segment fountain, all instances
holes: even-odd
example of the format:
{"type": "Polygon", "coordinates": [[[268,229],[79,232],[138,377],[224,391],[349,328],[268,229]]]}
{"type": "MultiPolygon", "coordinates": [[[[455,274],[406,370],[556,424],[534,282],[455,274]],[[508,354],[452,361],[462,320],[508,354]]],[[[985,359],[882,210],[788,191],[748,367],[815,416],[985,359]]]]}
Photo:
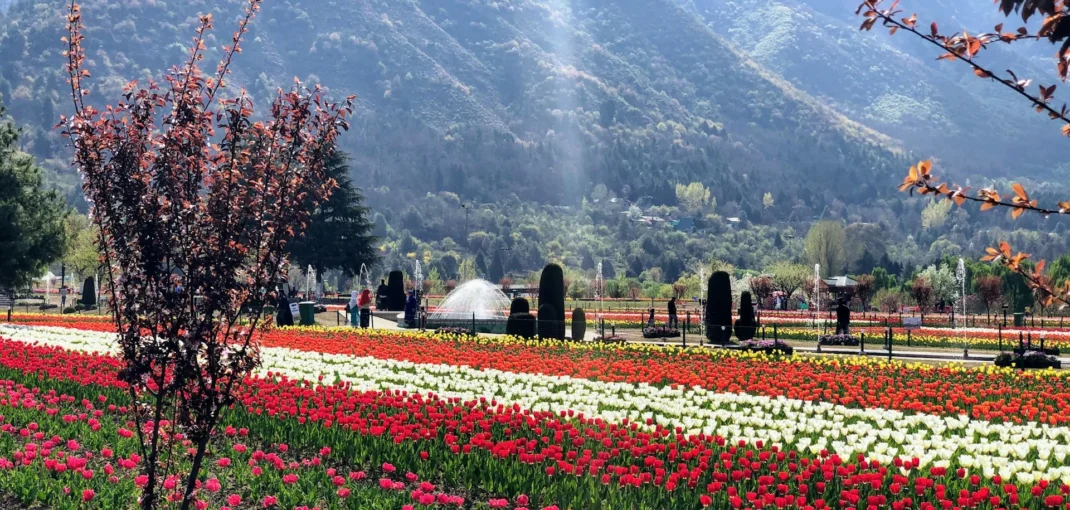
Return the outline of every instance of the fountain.
{"type": "Polygon", "coordinates": [[[430,330],[445,327],[464,327],[470,329],[474,326],[478,332],[495,333],[504,333],[510,300],[497,286],[485,280],[477,279],[465,282],[445,297],[436,309],[427,319],[427,326],[430,330]]]}
{"type": "Polygon", "coordinates": [[[312,294],[315,289],[316,279],[316,274],[314,268],[309,264],[306,274],[305,289],[306,298],[311,299],[312,294]]]}
{"type": "MultiPolygon", "coordinates": [[[[959,298],[961,302],[961,319],[965,325],[967,315],[966,302],[966,271],[963,257],[960,258],[957,265],[956,277],[959,282],[961,291],[960,290],[959,298]]],[[[964,356],[968,355],[968,350],[965,326],[962,329],[963,339],[964,356]]]]}
{"type": "Polygon", "coordinates": [[[817,328],[820,320],[820,310],[821,308],[820,303],[821,299],[820,292],[820,287],[822,280],[820,274],[820,264],[815,264],[814,275],[814,299],[813,299],[815,308],[814,315],[815,319],[814,322],[815,328],[817,328]]]}
{"type": "Polygon", "coordinates": [[[597,263],[595,278],[595,297],[598,301],[599,305],[599,313],[598,318],[601,318],[603,311],[603,298],[604,290],[603,267],[602,260],[597,263]]]}
{"type": "Polygon", "coordinates": [[[422,293],[422,285],[423,277],[421,265],[419,260],[416,260],[415,263],[414,278],[413,289],[415,291],[418,301],[422,293]]]}
{"type": "Polygon", "coordinates": [[[44,300],[45,305],[49,305],[51,299],[52,283],[51,272],[49,271],[45,277],[45,302],[44,300]]]}
{"type": "Polygon", "coordinates": [[[370,272],[367,267],[364,263],[362,263],[358,275],[358,287],[361,289],[370,289],[371,284],[370,279],[370,272]]]}
{"type": "Polygon", "coordinates": [[[705,316],[708,287],[707,281],[705,275],[705,265],[701,265],[699,268],[699,285],[701,289],[702,297],[699,308],[700,317],[699,318],[699,332],[701,338],[705,333],[705,316]]]}

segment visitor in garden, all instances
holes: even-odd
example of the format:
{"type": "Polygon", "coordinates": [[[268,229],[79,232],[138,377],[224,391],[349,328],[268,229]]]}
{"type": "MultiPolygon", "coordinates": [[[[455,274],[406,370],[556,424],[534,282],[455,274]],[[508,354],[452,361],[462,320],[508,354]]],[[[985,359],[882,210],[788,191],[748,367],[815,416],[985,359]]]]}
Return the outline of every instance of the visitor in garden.
{"type": "Polygon", "coordinates": [[[404,313],[404,320],[409,327],[415,327],[416,323],[416,316],[418,303],[416,299],[414,291],[410,291],[405,304],[404,313]]]}
{"type": "Polygon", "coordinates": [[[385,308],[385,304],[388,299],[388,288],[385,282],[385,280],[381,280],[381,282],[377,289],[376,298],[376,309],[380,310],[385,308]]]}
{"type": "Polygon", "coordinates": [[[654,328],[655,326],[655,311],[652,307],[649,311],[649,317],[647,323],[647,328],[654,328]]]}
{"type": "Polygon", "coordinates": [[[668,326],[671,328],[678,328],[678,321],[676,299],[674,296],[668,303],[668,309],[669,319],[668,326]]]}
{"type": "Polygon", "coordinates": [[[358,302],[360,321],[360,328],[368,328],[370,324],[371,306],[372,297],[369,289],[364,289],[361,293],[358,302]]]}
{"type": "Polygon", "coordinates": [[[843,298],[838,300],[838,306],[836,310],[837,323],[836,328],[836,334],[849,335],[850,315],[850,310],[843,298]]]}
{"type": "Polygon", "coordinates": [[[284,326],[293,326],[293,316],[290,309],[289,301],[285,295],[281,292],[277,306],[276,319],[276,325],[281,327],[284,326]]]}
{"type": "Polygon", "coordinates": [[[61,310],[66,308],[66,304],[68,292],[66,286],[61,286],[59,291],[61,303],[61,310]]]}
{"type": "Polygon", "coordinates": [[[347,304],[345,310],[349,315],[350,325],[356,328],[359,324],[359,304],[358,291],[354,290],[351,293],[351,298],[347,304]]]}

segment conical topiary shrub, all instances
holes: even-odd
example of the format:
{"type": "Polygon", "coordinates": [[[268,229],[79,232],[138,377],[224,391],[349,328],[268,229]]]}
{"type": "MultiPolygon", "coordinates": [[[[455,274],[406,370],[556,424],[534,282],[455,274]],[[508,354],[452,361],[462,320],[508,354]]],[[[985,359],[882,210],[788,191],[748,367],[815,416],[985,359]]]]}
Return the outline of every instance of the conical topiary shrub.
{"type": "Polygon", "coordinates": [[[404,288],[404,276],[403,272],[399,270],[389,272],[387,287],[388,305],[388,310],[393,311],[404,311],[406,298],[404,288]]]}
{"type": "Polygon", "coordinates": [[[92,275],[84,280],[81,302],[86,308],[91,308],[96,306],[96,295],[95,280],[92,275]]]}
{"type": "Polygon", "coordinates": [[[739,318],[735,323],[735,334],[738,340],[743,341],[750,340],[755,337],[758,324],[755,318],[751,292],[746,291],[741,294],[741,299],[739,313],[739,318]]]}
{"type": "Polygon", "coordinates": [[[725,272],[719,271],[712,274],[708,282],[706,314],[707,339],[711,342],[721,344],[727,344],[731,342],[732,328],[732,296],[730,276],[725,272]]]}
{"type": "Polygon", "coordinates": [[[559,265],[551,263],[544,267],[541,275],[539,287],[539,306],[540,337],[565,339],[565,295],[563,271],[559,265]],[[549,318],[544,316],[542,306],[549,305],[553,310],[557,331],[549,337],[543,335],[542,324],[543,320],[549,318]]]}
{"type": "Polygon", "coordinates": [[[572,338],[575,341],[583,341],[586,331],[586,322],[585,313],[582,308],[577,308],[573,311],[571,328],[572,338]]]}
{"type": "Polygon", "coordinates": [[[538,333],[539,338],[543,340],[554,339],[558,339],[558,332],[564,328],[558,325],[557,314],[553,306],[545,304],[539,307],[537,321],[538,333]]]}
{"type": "Polygon", "coordinates": [[[536,318],[528,312],[512,314],[507,320],[506,329],[507,334],[527,339],[535,338],[536,334],[536,318]]]}
{"type": "Polygon", "coordinates": [[[530,313],[530,307],[529,303],[527,299],[521,297],[517,297],[512,300],[510,307],[510,315],[525,313],[530,313]]]}

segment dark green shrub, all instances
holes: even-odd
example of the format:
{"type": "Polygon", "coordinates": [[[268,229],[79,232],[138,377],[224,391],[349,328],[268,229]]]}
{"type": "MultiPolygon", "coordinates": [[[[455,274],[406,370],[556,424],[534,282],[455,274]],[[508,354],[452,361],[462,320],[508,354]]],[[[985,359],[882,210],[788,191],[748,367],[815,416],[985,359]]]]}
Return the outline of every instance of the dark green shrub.
{"type": "Polygon", "coordinates": [[[571,328],[572,338],[575,341],[582,341],[585,335],[587,326],[586,322],[585,313],[582,308],[577,308],[573,311],[571,328]]]}
{"type": "Polygon", "coordinates": [[[388,301],[387,305],[389,311],[404,311],[406,298],[404,286],[404,276],[403,272],[399,270],[395,270],[390,272],[388,276],[387,290],[388,301]]]}
{"type": "Polygon", "coordinates": [[[74,307],[68,307],[63,310],[64,315],[65,314],[69,314],[74,313],[77,311],[74,307]]]}
{"type": "Polygon", "coordinates": [[[755,318],[751,293],[746,291],[741,294],[741,300],[739,312],[739,318],[735,323],[735,335],[739,341],[744,341],[754,339],[757,328],[757,322],[755,318]]]}
{"type": "Polygon", "coordinates": [[[85,279],[83,286],[81,302],[83,304],[88,308],[94,307],[96,304],[96,297],[94,277],[91,276],[85,279]]]}
{"type": "Polygon", "coordinates": [[[544,340],[551,339],[559,339],[558,333],[564,329],[557,319],[557,313],[553,306],[547,304],[540,306],[538,311],[537,326],[539,338],[544,340]]]}
{"type": "Polygon", "coordinates": [[[548,264],[542,271],[539,287],[539,305],[540,337],[549,338],[565,339],[565,295],[563,271],[558,264],[548,264]],[[544,319],[542,307],[549,304],[554,314],[553,318],[557,326],[557,331],[549,337],[543,335],[541,324],[544,319]]]}
{"type": "Polygon", "coordinates": [[[524,314],[530,313],[530,305],[527,299],[521,297],[517,297],[512,300],[510,307],[510,315],[525,313],[524,314]]]}
{"type": "Polygon", "coordinates": [[[535,316],[526,312],[509,315],[506,326],[507,334],[528,339],[533,339],[536,335],[537,324],[535,316]]]}
{"type": "Polygon", "coordinates": [[[727,272],[719,271],[712,274],[708,282],[706,313],[707,338],[711,342],[721,344],[727,344],[731,342],[732,328],[732,304],[731,279],[727,272]]]}

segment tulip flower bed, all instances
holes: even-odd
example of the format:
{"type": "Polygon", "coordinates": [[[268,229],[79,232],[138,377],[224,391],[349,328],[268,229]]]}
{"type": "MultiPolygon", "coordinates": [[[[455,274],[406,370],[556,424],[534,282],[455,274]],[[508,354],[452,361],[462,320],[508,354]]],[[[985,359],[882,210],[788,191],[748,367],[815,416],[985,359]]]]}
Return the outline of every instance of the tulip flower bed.
{"type": "MultiPolygon", "coordinates": [[[[922,508],[926,507],[1033,508],[1062,507],[1070,472],[1066,445],[1070,436],[1070,382],[1055,373],[1018,374],[1008,370],[921,367],[861,360],[787,359],[700,349],[681,351],[646,347],[534,343],[509,339],[286,328],[263,336],[263,371],[241,387],[241,406],[231,411],[197,495],[210,509],[315,506],[335,508],[471,507],[480,508],[662,508],[855,507],[922,508]]],[[[109,508],[128,507],[137,495],[137,470],[127,468],[133,452],[124,410],[125,394],[117,386],[110,334],[61,328],[0,326],[0,484],[0,490],[22,501],[60,508],[84,504],[109,508]]]]}
{"type": "MultiPolygon", "coordinates": [[[[898,346],[949,348],[961,349],[965,345],[972,349],[999,350],[1001,346],[1000,338],[1001,334],[999,329],[977,328],[944,329],[940,328],[920,328],[909,331],[902,328],[892,328],[893,345],[898,346]]],[[[1020,339],[1024,342],[1031,342],[1039,351],[1041,334],[1045,337],[1045,348],[1055,348],[1070,349],[1070,332],[1059,330],[1045,330],[1003,329],[1002,334],[1002,348],[1008,351],[1018,347],[1020,339]]],[[[786,327],[778,329],[777,333],[780,339],[809,341],[813,342],[815,338],[815,328],[786,327]]],[[[875,344],[883,342],[887,329],[880,327],[852,327],[852,336],[864,334],[868,337],[868,341],[875,344]]]]}

